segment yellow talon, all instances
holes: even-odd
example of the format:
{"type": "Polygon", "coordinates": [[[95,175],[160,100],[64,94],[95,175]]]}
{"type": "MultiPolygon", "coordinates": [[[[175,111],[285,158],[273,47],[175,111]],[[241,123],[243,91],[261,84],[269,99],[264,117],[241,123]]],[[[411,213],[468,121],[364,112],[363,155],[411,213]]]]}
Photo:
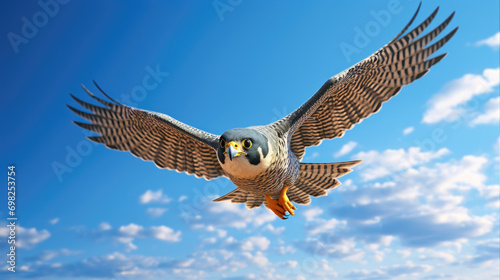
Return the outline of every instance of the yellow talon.
{"type": "Polygon", "coordinates": [[[286,194],[286,190],[287,191],[289,187],[287,186],[285,186],[282,190],[278,200],[278,203],[287,211],[293,216],[294,215],[294,211],[292,210],[296,210],[296,207],[291,203],[286,194]]]}
{"type": "Polygon", "coordinates": [[[291,215],[294,215],[294,211],[292,210],[296,210],[296,207],[291,203],[286,194],[286,190],[287,191],[289,187],[284,187],[281,192],[278,200],[274,199],[272,199],[270,195],[265,195],[269,208],[279,217],[282,219],[287,219],[286,214],[287,210],[291,215]]]}

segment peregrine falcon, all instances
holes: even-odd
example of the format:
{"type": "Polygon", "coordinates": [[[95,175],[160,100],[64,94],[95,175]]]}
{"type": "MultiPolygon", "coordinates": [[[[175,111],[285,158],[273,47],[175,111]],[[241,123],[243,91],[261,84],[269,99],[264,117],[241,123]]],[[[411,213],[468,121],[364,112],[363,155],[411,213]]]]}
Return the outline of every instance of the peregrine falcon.
{"type": "Polygon", "coordinates": [[[71,95],[76,102],[89,112],[85,112],[67,105],[71,110],[92,123],[73,122],[78,126],[99,134],[88,138],[109,148],[124,151],[129,151],[135,156],[148,161],[152,161],[159,167],[188,173],[208,180],[222,176],[229,178],[238,188],[213,201],[229,200],[234,203],[244,203],[249,210],[263,204],[283,220],[294,214],[295,207],[291,202],[308,205],[311,201],[310,196],[325,196],[328,190],[340,185],[337,178],[351,171],[360,161],[333,163],[301,163],[306,147],[319,145],[322,140],[340,137],[363,119],[378,111],[383,103],[399,92],[402,86],[409,84],[426,74],[432,66],[445,57],[446,53],[429,58],[435,52],[443,46],[457,31],[457,27],[434,43],[428,46],[447,26],[453,17],[454,13],[429,33],[419,36],[433,20],[439,8],[413,30],[405,33],[416,17],[420,8],[420,4],[415,14],[401,32],[391,41],[366,59],[327,80],[319,90],[300,107],[285,117],[268,125],[231,129],[220,135],[215,135],[187,125],[167,115],[122,105],[111,98],[96,84],[96,86],[108,100],[97,97],[82,85],[83,89],[94,99],[105,106],[96,106],[71,95]]]}

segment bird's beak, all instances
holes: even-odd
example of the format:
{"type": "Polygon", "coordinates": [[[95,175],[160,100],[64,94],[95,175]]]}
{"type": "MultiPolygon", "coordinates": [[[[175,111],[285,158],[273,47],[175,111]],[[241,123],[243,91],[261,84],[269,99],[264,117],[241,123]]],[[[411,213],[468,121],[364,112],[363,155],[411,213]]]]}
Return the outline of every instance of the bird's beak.
{"type": "Polygon", "coordinates": [[[242,150],[242,145],[235,142],[236,141],[230,141],[226,146],[226,152],[228,155],[230,160],[232,161],[232,159],[241,155],[247,155],[247,153],[242,150]]]}

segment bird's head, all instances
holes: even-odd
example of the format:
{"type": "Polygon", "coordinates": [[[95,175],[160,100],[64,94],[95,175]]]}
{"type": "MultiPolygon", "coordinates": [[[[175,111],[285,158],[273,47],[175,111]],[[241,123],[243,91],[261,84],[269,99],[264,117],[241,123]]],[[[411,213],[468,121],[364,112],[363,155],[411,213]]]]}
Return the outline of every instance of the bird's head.
{"type": "Polygon", "coordinates": [[[265,171],[269,165],[269,143],[267,138],[261,133],[256,130],[249,128],[232,129],[225,132],[221,135],[217,152],[218,158],[221,165],[224,170],[232,175],[240,177],[245,174],[259,173],[265,171]]]}

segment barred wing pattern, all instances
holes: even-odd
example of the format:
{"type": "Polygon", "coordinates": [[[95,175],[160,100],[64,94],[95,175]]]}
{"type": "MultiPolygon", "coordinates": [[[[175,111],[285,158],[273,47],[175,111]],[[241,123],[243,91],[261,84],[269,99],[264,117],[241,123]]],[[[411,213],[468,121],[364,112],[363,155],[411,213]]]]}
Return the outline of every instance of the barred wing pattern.
{"type": "MultiPolygon", "coordinates": [[[[295,183],[291,186],[287,192],[287,195],[290,200],[300,204],[309,204],[311,201],[310,196],[316,197],[327,195],[327,191],[340,185],[341,183],[336,179],[352,171],[351,168],[362,162],[358,160],[356,161],[329,163],[300,163],[299,170],[299,177],[295,183]]],[[[229,200],[233,203],[245,203],[246,208],[251,209],[259,206],[263,203],[268,208],[267,202],[262,195],[253,194],[238,188],[229,193],[212,201],[215,202],[229,200]]]]}
{"type": "Polygon", "coordinates": [[[129,151],[135,156],[148,161],[152,161],[160,168],[165,168],[194,175],[198,177],[203,177],[207,180],[225,175],[218,162],[215,149],[218,144],[219,136],[208,133],[180,122],[167,115],[137,109],[120,104],[105,94],[96,84],[98,88],[111,102],[96,97],[82,85],[83,89],[94,99],[107,107],[96,106],[81,100],[71,95],[78,104],[93,113],[84,112],[67,105],[72,111],[91,122],[90,124],[74,121],[77,125],[85,129],[101,134],[102,135],[87,137],[92,141],[102,143],[109,148],[124,151],[129,151]]]}
{"type": "Polygon", "coordinates": [[[229,200],[233,203],[245,203],[246,208],[248,209],[252,209],[261,206],[263,202],[267,208],[267,201],[266,201],[264,196],[262,195],[257,194],[253,194],[239,188],[238,188],[223,196],[213,200],[213,202],[219,202],[229,200]]]}
{"type": "Polygon", "coordinates": [[[300,161],[303,157],[306,147],[319,145],[323,139],[329,139],[342,136],[346,130],[350,129],[363,119],[378,111],[383,103],[399,92],[402,86],[406,85],[421,77],[429,71],[430,67],[437,63],[444,57],[446,53],[427,59],[431,55],[443,46],[457,31],[458,27],[430,46],[425,47],[444,30],[455,14],[453,13],[442,23],[433,30],[417,39],[417,38],[432,21],[437,13],[439,7],[423,22],[414,29],[403,36],[416,17],[420,8],[420,5],[408,24],[393,40],[369,57],[328,80],[316,94],[300,107],[289,115],[276,123],[290,129],[291,141],[291,149],[300,161]]]}
{"type": "Polygon", "coordinates": [[[358,160],[356,161],[329,163],[300,163],[300,168],[299,177],[292,187],[291,186],[287,193],[288,197],[290,200],[300,204],[309,204],[311,201],[310,196],[317,197],[327,195],[327,191],[336,187],[341,184],[338,178],[352,171],[351,168],[362,162],[358,160]]]}

